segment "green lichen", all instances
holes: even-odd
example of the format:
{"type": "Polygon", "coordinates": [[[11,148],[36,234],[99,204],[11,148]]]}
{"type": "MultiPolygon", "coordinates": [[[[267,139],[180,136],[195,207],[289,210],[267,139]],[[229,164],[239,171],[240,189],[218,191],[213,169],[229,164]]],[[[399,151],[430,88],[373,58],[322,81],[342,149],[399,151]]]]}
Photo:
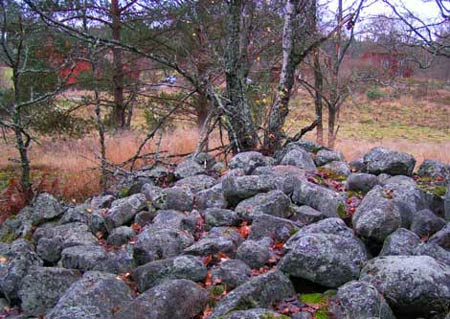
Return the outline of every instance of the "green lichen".
{"type": "Polygon", "coordinates": [[[10,243],[14,241],[17,237],[13,232],[9,232],[3,236],[0,240],[0,242],[5,243],[10,243]]]}
{"type": "Polygon", "coordinates": [[[231,311],[244,310],[255,308],[258,306],[256,301],[251,298],[241,298],[237,303],[232,309],[231,311]]]}
{"type": "Polygon", "coordinates": [[[298,228],[292,227],[289,231],[289,233],[290,237],[294,236],[299,230],[298,228]]]}
{"type": "Polygon", "coordinates": [[[128,196],[129,189],[125,187],[124,187],[120,189],[118,193],[119,197],[119,198],[123,198],[128,196]]]}

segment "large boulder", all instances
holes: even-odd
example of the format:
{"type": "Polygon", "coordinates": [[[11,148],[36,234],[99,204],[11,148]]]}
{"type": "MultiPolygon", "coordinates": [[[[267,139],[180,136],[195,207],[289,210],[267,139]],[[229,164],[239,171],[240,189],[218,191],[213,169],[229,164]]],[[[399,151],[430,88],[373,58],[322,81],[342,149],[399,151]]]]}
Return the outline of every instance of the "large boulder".
{"type": "Polygon", "coordinates": [[[110,231],[114,228],[121,226],[131,221],[137,213],[147,207],[147,202],[146,198],[144,194],[138,193],[125,198],[120,199],[116,200],[112,203],[112,207],[107,211],[105,218],[105,224],[108,231],[110,231]]]}
{"type": "Polygon", "coordinates": [[[411,225],[410,227],[411,231],[415,232],[418,236],[423,237],[429,237],[444,227],[446,223],[444,219],[440,218],[434,214],[430,209],[424,209],[417,212],[413,215],[411,225]]]}
{"type": "Polygon", "coordinates": [[[129,242],[132,238],[136,236],[136,232],[132,227],[124,226],[120,226],[120,227],[113,229],[113,231],[108,235],[107,242],[110,245],[116,246],[120,246],[125,244],[129,242]]]}
{"type": "Polygon", "coordinates": [[[294,187],[294,191],[292,197],[293,202],[298,205],[307,205],[321,212],[328,217],[337,217],[345,215],[345,202],[342,196],[338,193],[332,190],[316,184],[303,180],[298,180],[294,187]]]}
{"type": "Polygon", "coordinates": [[[444,218],[448,221],[450,221],[450,182],[447,186],[446,193],[444,199],[444,218]]]}
{"type": "Polygon", "coordinates": [[[138,236],[134,248],[134,257],[138,265],[141,265],[152,261],[176,256],[180,254],[184,248],[188,247],[194,243],[194,239],[192,235],[186,231],[166,228],[151,227],[154,225],[149,225],[143,229],[141,233],[138,236]]]}
{"type": "Polygon", "coordinates": [[[252,220],[254,216],[262,214],[266,214],[284,218],[288,218],[291,214],[290,207],[291,202],[288,196],[279,190],[275,190],[265,193],[258,194],[250,198],[246,199],[242,201],[236,206],[235,211],[244,219],[248,220],[252,220]]]}
{"type": "Polygon", "coordinates": [[[411,176],[415,165],[416,161],[412,156],[406,153],[399,152],[380,147],[377,147],[370,150],[364,157],[364,164],[365,162],[367,172],[373,174],[377,175],[383,173],[391,175],[404,175],[411,176]]]}
{"type": "Polygon", "coordinates": [[[258,241],[249,239],[245,241],[241,244],[237,250],[236,254],[236,258],[243,261],[252,268],[257,269],[264,266],[269,260],[271,256],[270,249],[270,245],[272,244],[272,240],[267,237],[258,241]]]}
{"type": "Polygon", "coordinates": [[[83,271],[96,270],[101,271],[110,272],[108,268],[110,256],[108,252],[101,246],[73,246],[63,250],[61,254],[61,263],[63,267],[70,269],[77,269],[83,271]]]}
{"type": "Polygon", "coordinates": [[[199,192],[194,195],[194,204],[196,208],[200,210],[204,210],[208,208],[226,208],[228,205],[222,190],[222,184],[217,184],[217,185],[199,192]]]}
{"type": "Polygon", "coordinates": [[[367,282],[375,286],[380,293],[384,296],[396,314],[420,316],[429,316],[434,312],[442,313],[450,308],[450,265],[446,265],[438,262],[433,258],[426,256],[386,256],[372,259],[365,265],[361,272],[360,281],[367,282]]]}
{"type": "Polygon", "coordinates": [[[176,178],[178,179],[182,179],[188,177],[197,175],[204,174],[206,173],[206,169],[203,166],[193,159],[188,159],[178,164],[174,172],[176,178]]]}
{"type": "Polygon", "coordinates": [[[338,151],[331,150],[325,149],[321,149],[316,153],[315,160],[314,160],[317,166],[322,166],[326,164],[330,163],[334,161],[343,161],[344,157],[342,153],[338,151]]]}
{"type": "Polygon", "coordinates": [[[295,205],[291,205],[291,209],[293,213],[291,217],[292,220],[294,220],[301,225],[307,225],[316,222],[320,220],[328,217],[321,212],[309,206],[305,205],[299,206],[295,205]]]}
{"type": "Polygon", "coordinates": [[[279,165],[291,165],[305,170],[312,173],[318,172],[316,166],[310,154],[306,151],[301,148],[292,148],[291,150],[287,151],[285,155],[281,159],[279,165]]]}
{"type": "Polygon", "coordinates": [[[218,265],[212,269],[211,273],[213,282],[219,282],[225,285],[229,288],[232,289],[242,284],[250,279],[251,275],[251,268],[247,264],[240,260],[234,259],[226,259],[218,265]]]}
{"type": "Polygon", "coordinates": [[[351,280],[358,278],[360,270],[368,258],[364,245],[359,239],[354,236],[352,229],[348,228],[342,220],[338,218],[329,218],[313,224],[303,227],[286,243],[285,247],[287,251],[286,255],[281,259],[279,266],[281,270],[289,276],[302,278],[327,287],[335,288],[351,280]]]}
{"type": "Polygon", "coordinates": [[[191,318],[200,313],[207,304],[209,297],[208,291],[191,281],[183,279],[177,280],[169,280],[146,291],[114,315],[114,319],[160,319],[164,318],[177,319],[184,319],[191,318]]]}
{"type": "Polygon", "coordinates": [[[340,177],[346,177],[350,175],[351,174],[351,170],[349,165],[345,162],[341,161],[333,161],[322,166],[323,171],[331,173],[333,175],[340,177]]]}
{"type": "Polygon", "coordinates": [[[253,196],[259,193],[267,192],[273,190],[277,189],[279,185],[277,179],[271,176],[263,176],[252,175],[248,176],[230,176],[226,178],[222,181],[222,187],[225,198],[228,202],[235,205],[242,200],[253,196]]]}
{"type": "Polygon", "coordinates": [[[72,270],[54,267],[39,267],[35,266],[30,268],[28,274],[23,278],[18,295],[21,301],[21,308],[28,316],[44,316],[47,312],[49,310],[54,307],[60,298],[72,284],[81,278],[80,272],[76,270],[72,270]]]}
{"type": "Polygon", "coordinates": [[[351,281],[340,287],[337,292],[335,298],[330,298],[330,302],[329,311],[337,318],[361,318],[396,319],[391,309],[383,297],[374,286],[366,282],[355,281],[351,281]]]}
{"type": "Polygon", "coordinates": [[[31,218],[33,225],[38,225],[44,222],[49,221],[63,214],[64,210],[61,204],[51,195],[47,193],[42,193],[37,196],[33,204],[33,213],[31,218]]]}
{"type": "Polygon", "coordinates": [[[425,159],[421,165],[419,167],[417,174],[422,177],[427,177],[435,179],[439,178],[443,178],[445,180],[450,181],[450,165],[434,160],[429,159],[425,159]]]}
{"type": "Polygon", "coordinates": [[[243,239],[240,233],[236,230],[232,228],[226,227],[215,227],[210,230],[208,234],[199,240],[189,247],[183,250],[185,254],[191,254],[197,256],[205,256],[214,255],[220,252],[232,257],[234,256],[238,247],[242,243],[243,239]]]}
{"type": "Polygon", "coordinates": [[[254,151],[249,151],[247,152],[242,152],[234,156],[229,163],[229,168],[234,169],[239,168],[244,170],[245,174],[251,174],[256,167],[263,166],[267,165],[267,161],[265,156],[258,152],[254,151]]]}
{"type": "Polygon", "coordinates": [[[203,190],[208,189],[212,187],[217,184],[217,180],[214,178],[210,176],[202,174],[203,175],[197,175],[184,178],[180,180],[175,183],[175,186],[187,189],[193,193],[194,194],[195,194],[203,190]]]}
{"type": "Polygon", "coordinates": [[[142,187],[142,193],[144,194],[151,205],[157,209],[187,211],[191,211],[193,208],[194,195],[189,189],[181,187],[173,187],[164,189],[147,184],[142,187]]]}
{"type": "Polygon", "coordinates": [[[449,251],[450,251],[450,223],[447,223],[447,225],[437,232],[430,238],[428,242],[430,243],[434,243],[449,251]]]}
{"type": "Polygon", "coordinates": [[[54,308],[48,312],[45,318],[50,319],[69,319],[92,318],[112,319],[114,313],[128,305],[132,301],[131,291],[127,284],[117,277],[116,275],[98,272],[86,272],[80,280],[74,283],[59,300],[54,308]]]}
{"type": "Polygon", "coordinates": [[[386,194],[380,186],[376,186],[365,196],[352,217],[352,222],[355,232],[366,241],[376,245],[381,245],[387,236],[403,225],[402,224],[402,217],[399,209],[390,196],[390,193],[386,194]]]}
{"type": "Polygon", "coordinates": [[[365,173],[354,173],[349,176],[348,177],[345,186],[347,190],[354,191],[360,191],[366,193],[372,189],[374,187],[379,184],[378,178],[374,175],[365,173]]]}
{"type": "Polygon", "coordinates": [[[224,298],[219,301],[209,319],[217,319],[234,310],[247,310],[253,308],[265,308],[270,306],[274,303],[291,297],[295,295],[295,291],[293,286],[289,279],[278,270],[274,270],[253,278],[228,293],[224,298]]]}
{"type": "Polygon", "coordinates": [[[33,239],[36,244],[36,251],[40,258],[41,258],[45,261],[52,263],[56,263],[61,257],[61,253],[63,249],[74,246],[92,246],[98,244],[97,240],[89,230],[87,225],[80,223],[71,223],[52,227],[38,228],[33,235],[33,239]]]}
{"type": "Polygon", "coordinates": [[[16,301],[18,296],[17,294],[22,280],[26,275],[32,266],[42,266],[43,264],[42,260],[35,253],[31,244],[25,240],[20,239],[13,242],[9,245],[0,246],[0,294],[1,294],[10,301],[16,301]]]}
{"type": "Polygon", "coordinates": [[[185,255],[187,256],[179,256],[162,260],[154,261],[138,267],[132,272],[132,278],[136,281],[138,290],[142,292],[155,286],[161,284],[164,280],[179,279],[186,279],[194,281],[204,281],[207,274],[207,269],[197,257],[185,255]]]}
{"type": "Polygon", "coordinates": [[[257,319],[266,318],[270,319],[273,318],[275,319],[282,318],[280,314],[271,310],[262,308],[255,308],[257,309],[242,310],[238,310],[232,311],[224,316],[223,316],[219,318],[228,319],[257,319]]]}
{"type": "Polygon", "coordinates": [[[270,237],[274,240],[280,242],[284,242],[288,240],[299,228],[297,224],[290,220],[270,215],[265,214],[261,214],[256,216],[253,220],[252,224],[250,228],[249,239],[257,240],[261,239],[265,237],[270,237]]]}
{"type": "Polygon", "coordinates": [[[218,208],[209,208],[205,210],[203,215],[207,228],[211,228],[217,226],[237,226],[242,223],[242,219],[237,212],[231,210],[218,208]]]}

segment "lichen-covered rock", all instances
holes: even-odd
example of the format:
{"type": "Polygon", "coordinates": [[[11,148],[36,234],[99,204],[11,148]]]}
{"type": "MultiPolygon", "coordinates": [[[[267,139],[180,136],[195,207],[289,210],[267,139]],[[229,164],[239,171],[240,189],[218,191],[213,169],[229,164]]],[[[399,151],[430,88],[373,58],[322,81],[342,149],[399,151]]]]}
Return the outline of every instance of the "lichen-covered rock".
{"type": "Polygon", "coordinates": [[[427,177],[435,179],[438,178],[442,178],[448,181],[450,181],[450,165],[434,160],[429,159],[425,159],[419,168],[417,174],[422,177],[427,177]]]}
{"type": "Polygon", "coordinates": [[[399,209],[392,199],[390,194],[385,192],[380,186],[376,186],[364,197],[352,218],[353,227],[358,236],[362,237],[363,239],[376,245],[381,245],[387,236],[402,226],[402,217],[399,209]]]}
{"type": "Polygon", "coordinates": [[[88,224],[89,220],[89,216],[90,206],[86,204],[82,204],[74,207],[69,207],[65,212],[61,218],[59,222],[62,224],[77,222],[85,224],[88,224]]]}
{"type": "Polygon", "coordinates": [[[364,162],[363,158],[359,158],[349,162],[349,165],[352,172],[361,173],[367,172],[366,171],[366,165],[364,162]]]}
{"type": "Polygon", "coordinates": [[[51,195],[47,193],[42,193],[37,196],[33,204],[33,213],[31,218],[33,225],[38,225],[42,223],[53,219],[63,214],[64,210],[61,204],[51,195]]]}
{"type": "Polygon", "coordinates": [[[151,205],[157,209],[169,210],[190,211],[193,209],[194,196],[192,192],[188,189],[183,187],[177,187],[179,186],[163,189],[155,186],[149,185],[143,185],[142,192],[145,196],[151,205]]]}
{"type": "Polygon", "coordinates": [[[97,240],[89,230],[88,226],[81,223],[71,223],[53,227],[38,228],[33,235],[33,239],[36,244],[36,251],[40,258],[51,263],[56,263],[61,257],[61,251],[66,248],[74,246],[81,246],[86,245],[91,246],[97,244],[97,240]]]}
{"type": "Polygon", "coordinates": [[[450,251],[450,223],[446,223],[448,224],[440,230],[431,237],[428,242],[430,243],[434,243],[449,251],[450,251]]]}
{"type": "Polygon", "coordinates": [[[254,151],[250,151],[246,152],[242,152],[235,155],[230,161],[229,166],[232,169],[239,168],[244,170],[245,174],[251,174],[256,167],[263,166],[267,165],[265,156],[258,152],[254,151]]]}
{"type": "Polygon", "coordinates": [[[261,239],[265,237],[269,237],[278,242],[284,242],[288,240],[299,228],[297,224],[290,220],[266,214],[262,214],[255,217],[251,226],[249,235],[248,239],[257,240],[261,239]]]}
{"type": "Polygon", "coordinates": [[[334,161],[343,161],[344,157],[342,153],[338,151],[331,150],[325,149],[321,149],[316,153],[315,160],[314,160],[317,166],[322,166],[326,164],[330,163],[334,161]]]}
{"type": "Polygon", "coordinates": [[[90,231],[94,234],[107,232],[105,220],[104,216],[106,213],[106,209],[95,209],[89,216],[88,224],[89,228],[90,231]]]}
{"type": "Polygon", "coordinates": [[[204,281],[207,274],[207,269],[197,257],[186,255],[151,262],[136,268],[132,274],[132,278],[136,281],[138,290],[142,292],[160,284],[165,280],[180,279],[185,279],[199,282],[204,281]]]}
{"type": "Polygon", "coordinates": [[[92,318],[112,319],[114,313],[128,305],[132,300],[130,288],[122,280],[118,279],[116,275],[98,272],[86,272],[80,280],[74,283],[59,300],[54,308],[47,313],[46,319],[69,319],[92,318]]]}
{"type": "Polygon", "coordinates": [[[413,215],[411,224],[410,229],[420,237],[428,237],[432,235],[441,229],[446,225],[445,220],[435,215],[432,211],[428,209],[424,209],[417,212],[413,215]]]}
{"type": "Polygon", "coordinates": [[[367,282],[373,285],[385,298],[395,313],[404,315],[429,316],[433,311],[442,312],[447,311],[450,304],[450,266],[438,262],[433,258],[426,256],[386,256],[372,259],[365,265],[361,272],[360,281],[367,282]]]}
{"type": "Polygon", "coordinates": [[[219,282],[223,284],[232,289],[244,283],[250,279],[251,275],[251,268],[247,264],[240,260],[236,259],[229,259],[223,261],[218,265],[212,269],[211,273],[213,282],[219,282]]]}
{"type": "Polygon", "coordinates": [[[237,226],[242,223],[242,218],[234,211],[226,209],[216,208],[209,208],[204,211],[204,218],[207,228],[211,228],[217,226],[237,226]]]}
{"type": "Polygon", "coordinates": [[[17,293],[20,287],[21,282],[32,266],[42,266],[43,262],[34,251],[32,245],[24,239],[18,239],[9,245],[5,245],[0,250],[0,293],[10,301],[15,301],[17,298],[17,293]]]}
{"type": "Polygon", "coordinates": [[[193,194],[195,194],[203,190],[208,189],[212,187],[217,184],[217,180],[214,178],[210,176],[206,175],[194,175],[196,176],[192,176],[184,178],[180,180],[175,183],[175,186],[190,190],[193,194]]]}
{"type": "Polygon", "coordinates": [[[295,166],[299,168],[304,169],[309,172],[314,173],[318,171],[311,156],[309,153],[301,148],[294,148],[288,151],[287,151],[285,155],[281,158],[280,165],[290,165],[295,166]]]}
{"type": "Polygon", "coordinates": [[[330,299],[329,311],[337,318],[367,318],[390,319],[395,319],[394,314],[382,295],[377,290],[373,285],[365,282],[355,281],[351,281],[340,287],[339,288],[335,297],[330,299]]]}
{"type": "Polygon", "coordinates": [[[289,165],[277,165],[275,166],[269,166],[259,167],[254,170],[253,175],[270,176],[278,180],[279,189],[281,190],[286,194],[290,195],[293,191],[295,183],[300,179],[306,179],[306,177],[309,173],[304,169],[289,165]]]}
{"type": "Polygon", "coordinates": [[[197,220],[200,216],[198,212],[194,211],[187,213],[182,212],[174,210],[159,210],[156,215],[151,226],[153,228],[158,228],[162,229],[167,228],[178,230],[185,230],[190,232],[194,231],[197,220]]]}
{"type": "Polygon", "coordinates": [[[338,193],[330,189],[312,183],[304,180],[298,180],[294,187],[294,191],[292,197],[293,202],[298,205],[307,205],[321,212],[328,217],[338,217],[341,215],[345,214],[345,202],[342,196],[338,193]]]}
{"type": "Polygon", "coordinates": [[[291,204],[291,209],[293,213],[291,219],[296,220],[299,224],[303,225],[307,225],[318,221],[326,218],[326,216],[321,212],[309,206],[305,205],[300,206],[292,205],[291,204]]]}
{"type": "Polygon", "coordinates": [[[70,269],[77,269],[83,271],[95,270],[102,271],[108,271],[107,266],[107,262],[110,257],[103,247],[99,246],[75,246],[64,249],[61,254],[61,263],[63,267],[70,269]]]}
{"type": "Polygon", "coordinates": [[[379,256],[398,255],[414,255],[415,250],[421,243],[420,238],[414,233],[408,230],[403,228],[399,228],[394,232],[387,237],[380,252],[379,256]]]}
{"type": "Polygon", "coordinates": [[[345,186],[347,190],[354,191],[361,191],[365,193],[369,191],[374,187],[379,184],[379,182],[377,176],[371,174],[363,173],[354,173],[350,175],[349,175],[346,181],[346,182],[345,186]]]}
{"type": "Polygon", "coordinates": [[[152,261],[176,256],[180,254],[183,249],[193,244],[195,239],[193,237],[189,232],[173,229],[155,228],[150,226],[145,227],[137,237],[134,247],[134,257],[138,266],[152,261]]]}
{"type": "Polygon", "coordinates": [[[208,291],[189,280],[180,279],[178,280],[169,280],[146,291],[114,315],[114,319],[160,319],[164,318],[179,319],[184,319],[191,318],[200,313],[207,304],[209,297],[208,291]]]}
{"type": "Polygon", "coordinates": [[[286,255],[281,259],[279,266],[282,271],[290,276],[303,278],[324,286],[335,288],[351,280],[358,278],[360,270],[368,257],[366,250],[362,242],[353,235],[352,229],[348,228],[342,220],[337,218],[329,218],[313,224],[303,227],[286,243],[285,248],[287,251],[286,255]]]}
{"type": "Polygon", "coordinates": [[[89,204],[90,205],[92,209],[100,209],[109,208],[114,200],[116,199],[113,195],[109,194],[105,195],[94,196],[91,200],[89,204]]]}
{"type": "Polygon", "coordinates": [[[328,163],[321,167],[324,171],[332,173],[333,175],[337,175],[341,177],[346,177],[350,175],[351,171],[349,166],[346,162],[340,161],[335,161],[328,163]]]}
{"type": "Polygon", "coordinates": [[[263,308],[271,306],[274,303],[291,297],[295,295],[295,291],[293,286],[289,279],[278,270],[274,270],[253,278],[234,289],[218,302],[210,318],[213,319],[217,319],[226,314],[234,310],[246,310],[254,308],[263,308]]]}
{"type": "Polygon", "coordinates": [[[201,165],[194,160],[192,159],[188,159],[178,164],[174,172],[176,178],[178,179],[182,179],[187,177],[197,175],[204,174],[206,173],[206,169],[201,165]]]}
{"type": "Polygon", "coordinates": [[[258,241],[252,240],[247,240],[242,243],[237,250],[236,254],[236,258],[243,261],[252,268],[258,269],[266,264],[269,260],[271,256],[270,251],[270,245],[272,244],[272,240],[268,237],[266,237],[258,241]]]}
{"type": "Polygon", "coordinates": [[[184,250],[184,254],[190,254],[198,256],[205,256],[214,255],[220,252],[232,257],[234,256],[239,245],[242,243],[243,239],[239,232],[234,229],[226,227],[215,227],[210,230],[208,234],[192,245],[184,250]]]}
{"type": "Polygon", "coordinates": [[[446,193],[444,199],[444,218],[448,221],[450,221],[450,182],[447,186],[446,193]]]}
{"type": "Polygon", "coordinates": [[[222,184],[217,184],[217,185],[199,192],[194,195],[194,204],[196,208],[200,210],[204,210],[208,208],[226,208],[228,205],[222,190],[222,184]]]}
{"type": "Polygon", "coordinates": [[[262,319],[260,318],[275,319],[282,318],[280,314],[271,310],[262,308],[255,308],[257,309],[241,310],[231,311],[231,312],[220,318],[227,319],[262,319]]]}
{"type": "Polygon", "coordinates": [[[261,193],[249,198],[242,201],[236,206],[235,211],[244,219],[248,220],[252,220],[254,216],[262,214],[266,214],[284,218],[288,218],[292,213],[290,207],[291,202],[288,196],[279,190],[274,190],[266,193],[261,193]]]}
{"type": "Polygon", "coordinates": [[[129,240],[136,236],[136,232],[130,227],[126,226],[120,226],[120,227],[113,229],[113,231],[108,235],[107,242],[109,245],[120,246],[127,243],[129,240]]]}
{"type": "Polygon", "coordinates": [[[367,172],[373,174],[377,175],[383,173],[394,175],[402,175],[411,176],[415,165],[416,161],[410,154],[394,151],[380,147],[377,147],[370,150],[364,157],[364,163],[365,163],[367,172]]]}
{"type": "Polygon", "coordinates": [[[106,227],[109,232],[114,228],[121,226],[131,221],[137,213],[147,207],[147,202],[146,198],[144,194],[138,193],[125,198],[120,199],[116,200],[112,203],[112,207],[107,211],[105,218],[105,223],[106,227]]]}
{"type": "Polygon", "coordinates": [[[278,183],[275,177],[269,176],[263,176],[252,175],[248,176],[240,176],[236,177],[232,176],[225,178],[222,182],[222,187],[225,198],[228,202],[232,204],[236,204],[242,200],[253,196],[259,193],[267,192],[278,188],[278,183]]]}
{"type": "Polygon", "coordinates": [[[54,267],[31,267],[28,272],[28,273],[23,279],[20,288],[18,292],[18,296],[21,301],[21,309],[29,316],[44,316],[47,312],[49,310],[54,307],[60,298],[72,284],[81,278],[80,272],[76,270],[72,270],[54,267]]]}

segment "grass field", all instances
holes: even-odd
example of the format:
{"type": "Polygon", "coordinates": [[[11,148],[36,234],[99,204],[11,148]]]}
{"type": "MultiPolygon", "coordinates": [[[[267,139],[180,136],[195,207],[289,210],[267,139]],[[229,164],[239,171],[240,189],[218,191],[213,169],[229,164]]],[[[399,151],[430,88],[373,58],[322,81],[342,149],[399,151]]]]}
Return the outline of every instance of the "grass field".
{"type": "MultiPolygon", "coordinates": [[[[419,165],[426,157],[450,163],[450,87],[428,88],[425,93],[420,85],[409,92],[396,96],[387,89],[380,89],[378,99],[370,99],[364,94],[357,95],[347,101],[340,114],[340,125],[336,148],[343,152],[348,161],[360,157],[373,147],[383,146],[415,155],[419,165]]],[[[88,196],[99,192],[99,161],[95,154],[98,154],[97,136],[93,133],[78,139],[71,139],[66,137],[40,138],[40,144],[33,144],[30,150],[34,182],[48,188],[67,200],[82,201],[88,196]]],[[[108,160],[113,163],[119,163],[131,157],[135,152],[143,137],[143,133],[138,131],[118,133],[107,138],[108,160]]],[[[164,135],[161,144],[161,149],[169,154],[193,152],[197,144],[198,134],[196,128],[180,127],[164,135]]],[[[286,124],[286,131],[292,134],[302,127],[311,122],[314,117],[312,101],[304,92],[299,92],[291,104],[292,110],[286,124]]],[[[9,160],[18,157],[14,145],[0,140],[0,188],[5,188],[12,179],[17,179],[18,173],[17,167],[9,160]]],[[[136,112],[135,122],[141,126],[144,122],[142,112],[136,112]]],[[[144,152],[152,152],[155,148],[155,143],[151,141],[144,152]]],[[[305,139],[315,140],[315,132],[310,132],[305,139]]],[[[213,143],[218,143],[217,138],[213,143]]]]}

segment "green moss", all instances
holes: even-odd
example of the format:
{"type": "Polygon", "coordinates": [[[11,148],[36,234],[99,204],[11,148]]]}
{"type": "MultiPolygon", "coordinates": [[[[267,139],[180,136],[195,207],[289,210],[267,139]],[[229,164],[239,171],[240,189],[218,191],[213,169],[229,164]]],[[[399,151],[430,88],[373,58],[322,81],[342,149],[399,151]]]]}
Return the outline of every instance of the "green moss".
{"type": "Polygon", "coordinates": [[[337,208],[337,212],[339,216],[339,217],[343,219],[347,217],[347,213],[345,207],[342,203],[339,203],[338,207],[337,208]]]}
{"type": "Polygon", "coordinates": [[[291,237],[296,234],[299,230],[298,228],[293,227],[289,230],[289,234],[291,237]]]}
{"type": "Polygon", "coordinates": [[[442,185],[419,185],[419,188],[426,192],[432,193],[434,195],[441,197],[445,196],[446,192],[446,186],[442,185]]]}
{"type": "Polygon", "coordinates": [[[275,315],[271,313],[266,313],[268,314],[264,314],[260,316],[260,319],[287,319],[291,318],[289,316],[281,315],[275,315]]]}
{"type": "Polygon", "coordinates": [[[301,294],[300,296],[300,300],[305,303],[308,304],[323,304],[327,302],[328,300],[328,296],[325,295],[320,293],[311,293],[307,294],[301,294]]]}
{"type": "Polygon", "coordinates": [[[128,193],[129,189],[125,187],[124,187],[120,189],[118,193],[119,197],[119,198],[123,198],[128,196],[128,193]]]}
{"type": "Polygon", "coordinates": [[[222,295],[222,294],[225,290],[225,286],[223,285],[214,285],[216,286],[211,286],[209,290],[211,291],[209,292],[215,296],[219,296],[222,295]]]}
{"type": "Polygon", "coordinates": [[[318,319],[329,319],[329,313],[327,307],[319,309],[315,312],[315,318],[318,319]]]}
{"type": "Polygon", "coordinates": [[[5,243],[10,243],[14,241],[17,237],[13,232],[9,232],[3,236],[0,240],[0,242],[5,243]]]}
{"type": "Polygon", "coordinates": [[[256,301],[251,298],[243,298],[239,300],[236,305],[230,312],[232,311],[241,310],[246,310],[258,307],[256,301]]]}

